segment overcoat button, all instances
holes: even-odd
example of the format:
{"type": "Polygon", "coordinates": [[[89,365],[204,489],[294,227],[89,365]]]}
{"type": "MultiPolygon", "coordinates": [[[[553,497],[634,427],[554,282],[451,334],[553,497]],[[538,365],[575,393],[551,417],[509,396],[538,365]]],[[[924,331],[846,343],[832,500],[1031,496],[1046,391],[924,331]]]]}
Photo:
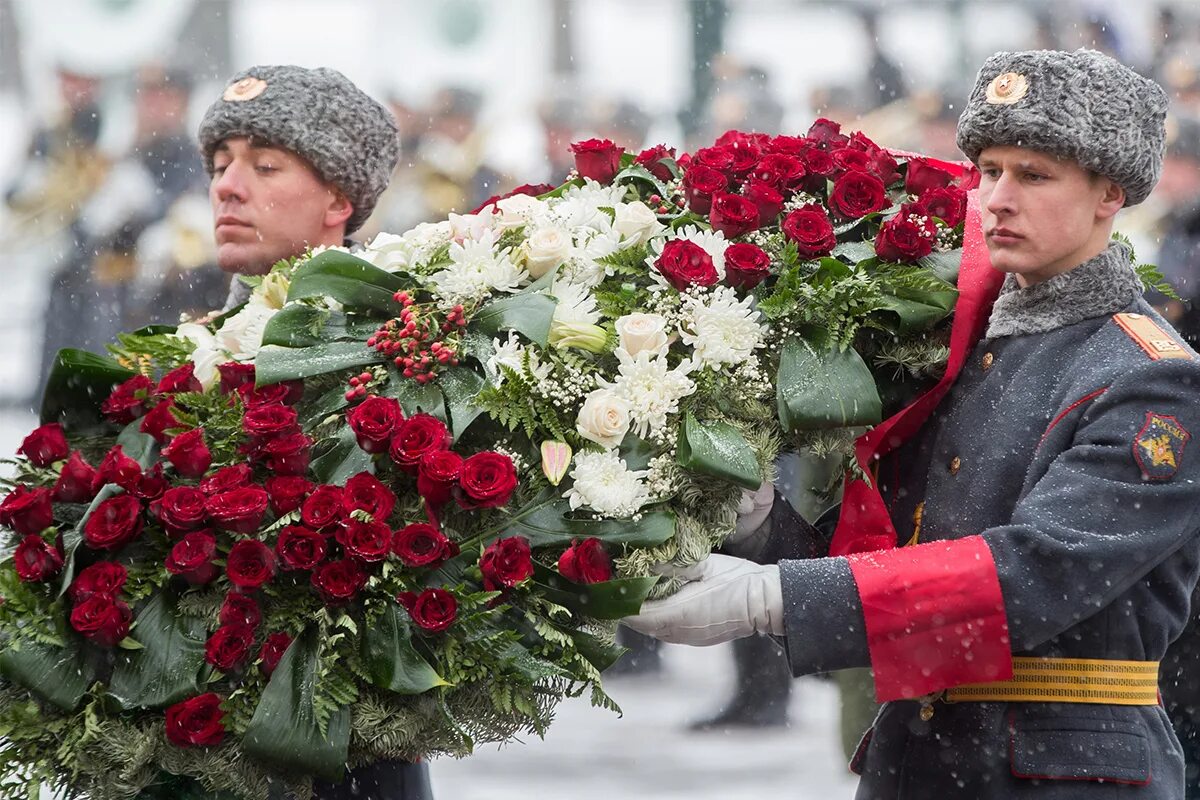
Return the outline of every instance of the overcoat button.
{"type": "Polygon", "coordinates": [[[949,463],[948,468],[951,475],[957,474],[961,466],[961,461],[960,457],[956,456],[951,459],[949,463]]]}
{"type": "Polygon", "coordinates": [[[993,364],[994,360],[994,355],[990,352],[986,352],[982,358],[981,366],[984,371],[989,370],[993,364]]]}

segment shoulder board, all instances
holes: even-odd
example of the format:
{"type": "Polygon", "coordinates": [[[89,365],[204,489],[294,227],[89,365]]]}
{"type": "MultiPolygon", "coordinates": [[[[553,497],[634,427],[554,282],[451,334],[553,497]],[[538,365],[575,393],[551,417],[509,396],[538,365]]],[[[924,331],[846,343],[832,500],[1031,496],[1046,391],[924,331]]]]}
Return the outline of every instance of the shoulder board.
{"type": "Polygon", "coordinates": [[[1191,353],[1172,336],[1166,332],[1149,317],[1141,314],[1131,313],[1117,313],[1113,318],[1117,325],[1154,360],[1172,358],[1192,359],[1191,353]]]}

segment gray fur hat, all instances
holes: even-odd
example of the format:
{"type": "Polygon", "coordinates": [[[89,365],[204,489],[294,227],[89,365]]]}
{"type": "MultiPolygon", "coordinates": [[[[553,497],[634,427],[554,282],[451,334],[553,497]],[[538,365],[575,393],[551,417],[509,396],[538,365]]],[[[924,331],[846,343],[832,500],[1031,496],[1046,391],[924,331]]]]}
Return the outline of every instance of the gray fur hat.
{"type": "Polygon", "coordinates": [[[353,211],[347,222],[347,234],[358,229],[370,215],[378,198],[388,184],[400,152],[397,130],[390,112],[336,70],[325,68],[309,69],[291,65],[259,65],[233,76],[223,93],[206,111],[197,132],[206,167],[211,175],[214,152],[223,139],[240,136],[254,137],[294,152],[308,161],[324,179],[338,187],[352,203],[353,211]]]}
{"type": "Polygon", "coordinates": [[[957,145],[974,163],[985,148],[996,145],[1022,146],[1067,158],[1118,183],[1126,192],[1126,206],[1143,202],[1159,179],[1165,149],[1165,118],[1169,99],[1160,85],[1140,75],[1114,59],[1097,51],[1081,49],[1072,52],[1052,51],[999,52],[988,58],[979,72],[976,83],[958,123],[957,145]]]}

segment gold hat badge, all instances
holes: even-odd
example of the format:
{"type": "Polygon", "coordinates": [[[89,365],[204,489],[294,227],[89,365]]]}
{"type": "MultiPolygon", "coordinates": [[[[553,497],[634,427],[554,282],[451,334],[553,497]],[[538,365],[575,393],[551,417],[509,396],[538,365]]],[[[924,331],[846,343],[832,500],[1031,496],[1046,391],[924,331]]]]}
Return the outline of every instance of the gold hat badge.
{"type": "Polygon", "coordinates": [[[1012,72],[1008,72],[996,76],[989,84],[986,90],[986,101],[990,104],[1012,105],[1026,96],[1029,86],[1027,78],[1023,74],[1012,72]]]}
{"type": "Polygon", "coordinates": [[[259,96],[267,87],[266,81],[252,76],[247,76],[228,86],[223,94],[223,100],[230,102],[241,102],[250,100],[259,96]]]}

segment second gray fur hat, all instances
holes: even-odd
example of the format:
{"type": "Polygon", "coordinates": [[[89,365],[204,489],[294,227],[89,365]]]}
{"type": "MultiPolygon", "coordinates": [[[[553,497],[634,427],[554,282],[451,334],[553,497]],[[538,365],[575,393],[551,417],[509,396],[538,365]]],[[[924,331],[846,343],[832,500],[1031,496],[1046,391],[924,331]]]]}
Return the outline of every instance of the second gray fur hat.
{"type": "Polygon", "coordinates": [[[957,145],[974,162],[986,147],[1000,145],[1022,146],[1067,158],[1118,183],[1126,192],[1126,206],[1143,202],[1159,179],[1165,148],[1165,120],[1169,98],[1158,84],[1108,56],[1094,50],[1080,49],[1073,52],[1049,51],[999,52],[988,58],[979,72],[976,83],[958,123],[957,145]]]}
{"type": "Polygon", "coordinates": [[[259,65],[233,76],[223,93],[206,111],[197,132],[206,167],[211,175],[214,152],[223,139],[240,136],[253,137],[294,152],[308,161],[325,180],[337,186],[354,206],[347,224],[347,234],[357,230],[369,217],[380,194],[386,189],[399,156],[398,132],[391,114],[341,73],[329,68],[310,69],[292,65],[259,65]]]}

